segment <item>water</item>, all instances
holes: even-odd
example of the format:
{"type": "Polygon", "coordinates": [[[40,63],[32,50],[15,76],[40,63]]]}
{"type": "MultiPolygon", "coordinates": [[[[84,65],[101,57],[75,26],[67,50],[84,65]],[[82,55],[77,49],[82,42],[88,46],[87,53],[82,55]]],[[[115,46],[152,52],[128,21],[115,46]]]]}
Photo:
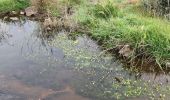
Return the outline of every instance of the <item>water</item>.
{"type": "MultiPolygon", "coordinates": [[[[169,80],[169,75],[141,72],[143,73],[138,73],[132,72],[127,69],[122,67],[122,64],[117,61],[113,56],[109,55],[103,55],[100,49],[96,43],[86,36],[81,36],[74,40],[70,39],[65,33],[67,32],[60,32],[55,36],[48,36],[41,27],[42,24],[39,22],[27,20],[16,22],[5,22],[0,19],[0,30],[1,34],[0,43],[0,100],[99,100],[99,98],[102,100],[116,99],[118,96],[115,94],[121,94],[123,98],[127,97],[124,95],[127,91],[126,85],[128,86],[130,85],[124,83],[129,79],[133,81],[133,85],[137,87],[144,87],[143,84],[139,84],[134,82],[134,81],[138,80],[142,80],[142,82],[146,82],[149,80],[154,83],[163,83],[167,85],[169,80]],[[120,85],[118,88],[119,90],[115,89],[113,83],[118,85],[122,82],[125,86],[120,85]]],[[[136,93],[132,94],[136,97],[138,97],[136,93]]],[[[132,88],[132,90],[136,90],[136,88],[132,88]]]]}
{"type": "MultiPolygon", "coordinates": [[[[51,66],[47,63],[45,63],[48,58],[50,57],[52,48],[46,46],[45,42],[42,38],[38,38],[41,33],[40,24],[28,20],[26,21],[12,23],[12,22],[7,23],[1,22],[0,31],[7,36],[1,39],[0,54],[0,65],[1,63],[0,72],[0,100],[57,100],[65,100],[69,98],[71,100],[90,100],[78,95],[77,95],[71,87],[67,83],[67,81],[71,79],[74,73],[68,69],[62,68],[63,67],[62,63],[55,66],[51,66]],[[30,56],[36,56],[36,54],[39,57],[39,61],[36,61],[36,57],[32,57],[35,59],[29,59],[30,56]],[[50,66],[51,68],[49,68],[50,72],[46,69],[50,66]],[[58,96],[59,93],[62,96],[58,96]],[[50,98],[51,99],[46,99],[46,98],[50,98]],[[61,85],[59,86],[56,85],[61,85]]],[[[55,52],[57,57],[62,58],[62,51],[56,49],[55,52]]]]}

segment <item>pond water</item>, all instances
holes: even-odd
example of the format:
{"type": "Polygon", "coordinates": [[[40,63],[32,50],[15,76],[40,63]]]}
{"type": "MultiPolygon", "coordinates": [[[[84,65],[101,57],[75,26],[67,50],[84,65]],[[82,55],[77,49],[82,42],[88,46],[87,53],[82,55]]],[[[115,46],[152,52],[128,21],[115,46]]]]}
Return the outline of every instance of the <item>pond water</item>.
{"type": "MultiPolygon", "coordinates": [[[[143,97],[148,98],[141,92],[148,91],[135,89],[139,87],[145,88],[148,86],[144,86],[145,82],[150,81],[151,83],[158,84],[162,83],[167,86],[169,85],[170,76],[158,73],[149,73],[143,72],[139,74],[139,73],[132,72],[121,66],[123,65],[112,56],[108,54],[107,55],[103,54],[98,45],[87,36],[80,36],[73,40],[67,36],[65,31],[55,32],[56,36],[50,36],[45,31],[41,28],[42,24],[39,22],[28,20],[24,20],[16,22],[5,22],[2,20],[0,20],[0,82],[0,100],[100,100],[111,100],[119,98],[129,98],[140,97],[141,93],[143,97]],[[136,91],[129,94],[129,96],[125,95],[131,91],[136,91]],[[133,87],[129,89],[132,83],[133,87]]],[[[150,91],[154,91],[151,87],[150,91]]],[[[158,95],[157,91],[155,94],[158,95]]]]}

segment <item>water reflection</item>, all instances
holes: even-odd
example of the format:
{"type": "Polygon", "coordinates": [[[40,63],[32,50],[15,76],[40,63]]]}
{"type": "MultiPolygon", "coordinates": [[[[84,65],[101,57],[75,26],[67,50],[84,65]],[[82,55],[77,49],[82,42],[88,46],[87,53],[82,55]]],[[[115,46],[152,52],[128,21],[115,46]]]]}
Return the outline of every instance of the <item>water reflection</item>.
{"type": "MultiPolygon", "coordinates": [[[[8,30],[5,23],[0,23],[0,45],[2,45],[4,43],[8,43],[7,39],[13,36],[6,33],[8,33],[8,30]]],[[[1,20],[0,19],[0,21],[1,21],[1,20]]]]}
{"type": "MultiPolygon", "coordinates": [[[[73,92],[74,90],[68,88],[68,86],[67,81],[70,80],[74,73],[69,70],[62,68],[65,65],[61,64],[55,62],[57,61],[50,59],[51,51],[52,51],[50,47],[48,47],[47,43],[43,38],[39,38],[39,35],[41,35],[41,29],[38,23],[30,21],[22,21],[24,22],[14,23],[7,23],[1,22],[1,23],[5,24],[7,29],[4,29],[5,30],[7,34],[9,34],[13,36],[12,38],[8,38],[8,42],[12,44],[13,45],[3,44],[0,48],[0,65],[1,63],[0,70],[0,90],[2,91],[0,94],[0,99],[5,100],[43,100],[41,99],[46,100],[47,97],[48,99],[47,100],[56,100],[56,98],[62,98],[60,100],[63,98],[72,98],[72,100],[89,100],[87,99],[82,97],[73,92]],[[60,96],[54,96],[54,94],[61,94],[60,96]],[[61,95],[63,94],[67,94],[65,95],[61,95]]],[[[4,27],[1,27],[2,30],[4,27]]]]}

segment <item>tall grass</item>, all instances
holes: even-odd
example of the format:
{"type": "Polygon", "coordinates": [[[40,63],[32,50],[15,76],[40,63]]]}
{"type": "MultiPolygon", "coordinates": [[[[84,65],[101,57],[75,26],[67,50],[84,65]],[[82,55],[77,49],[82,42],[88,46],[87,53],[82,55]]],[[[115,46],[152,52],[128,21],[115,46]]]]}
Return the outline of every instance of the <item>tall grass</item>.
{"type": "Polygon", "coordinates": [[[105,18],[106,19],[110,17],[114,17],[118,16],[119,11],[118,13],[118,7],[113,6],[112,2],[108,1],[107,4],[104,5],[100,4],[96,4],[93,10],[95,10],[93,12],[95,16],[95,17],[100,18],[105,18]]]}

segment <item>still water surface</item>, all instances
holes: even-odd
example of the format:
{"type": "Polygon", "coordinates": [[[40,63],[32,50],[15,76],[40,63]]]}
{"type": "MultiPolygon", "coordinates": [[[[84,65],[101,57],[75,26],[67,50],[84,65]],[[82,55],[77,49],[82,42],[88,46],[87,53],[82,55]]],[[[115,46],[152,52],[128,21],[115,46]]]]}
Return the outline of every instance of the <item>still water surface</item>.
{"type": "MultiPolygon", "coordinates": [[[[137,79],[142,79],[145,81],[151,80],[155,83],[166,83],[170,80],[169,76],[165,75],[159,75],[152,73],[142,73],[139,77],[127,70],[123,68],[121,64],[113,57],[109,55],[101,56],[101,51],[97,44],[86,36],[81,36],[74,40],[69,39],[63,32],[58,33],[56,36],[48,38],[46,37],[46,33],[43,32],[41,28],[41,23],[34,21],[26,20],[18,22],[5,22],[0,19],[0,32],[1,36],[0,41],[0,100],[98,100],[95,95],[101,95],[103,91],[112,91],[110,90],[106,90],[110,84],[113,84],[112,80],[117,79],[118,82],[122,78],[137,79]],[[121,77],[119,80],[118,77],[121,77]]],[[[105,100],[114,99],[112,98],[102,97],[105,100]]]]}

